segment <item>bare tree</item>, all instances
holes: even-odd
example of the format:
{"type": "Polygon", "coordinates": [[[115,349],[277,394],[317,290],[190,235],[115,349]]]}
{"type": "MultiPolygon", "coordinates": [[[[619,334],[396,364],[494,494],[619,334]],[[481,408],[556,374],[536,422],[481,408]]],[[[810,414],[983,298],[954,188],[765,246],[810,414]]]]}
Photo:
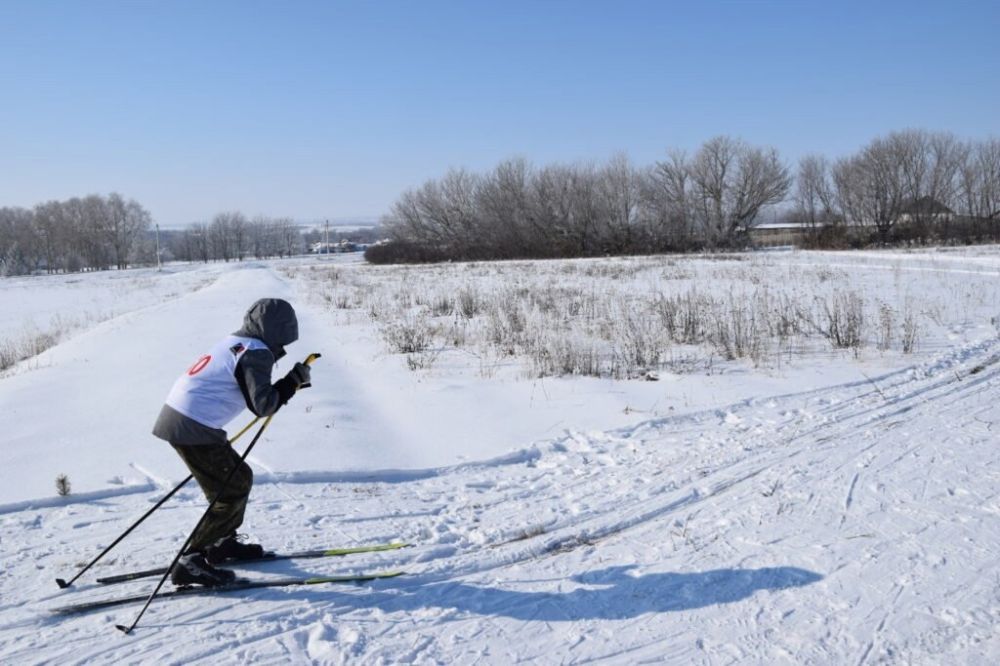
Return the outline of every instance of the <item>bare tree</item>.
{"type": "Polygon", "coordinates": [[[257,216],[248,223],[248,252],[258,259],[274,256],[278,255],[274,221],[264,216],[257,216]]]}
{"type": "Polygon", "coordinates": [[[960,170],[967,157],[967,146],[957,139],[956,135],[946,132],[938,132],[931,134],[929,144],[930,178],[926,191],[927,195],[950,207],[957,205],[958,194],[960,189],[960,170]]]}
{"type": "Polygon", "coordinates": [[[279,256],[293,256],[302,252],[302,236],[301,232],[292,219],[287,217],[275,219],[276,231],[280,239],[279,250],[279,256]]]}
{"type": "Polygon", "coordinates": [[[98,206],[101,210],[102,223],[98,227],[100,231],[108,237],[109,244],[113,248],[116,266],[120,269],[126,269],[130,258],[137,249],[137,243],[141,235],[149,229],[151,222],[151,215],[135,200],[125,200],[119,193],[112,193],[102,205],[98,206]]]}
{"type": "Polygon", "coordinates": [[[740,140],[721,136],[707,141],[695,155],[689,166],[694,207],[710,244],[732,245],[753,226],[761,209],[765,206],[779,203],[787,197],[791,184],[791,177],[787,167],[782,164],[775,150],[753,147],[740,140]]]}
{"type": "Polygon", "coordinates": [[[894,161],[899,165],[903,200],[900,219],[906,223],[908,237],[924,241],[937,231],[947,235],[947,230],[938,228],[949,223],[948,206],[954,202],[958,188],[960,167],[963,160],[964,147],[952,134],[943,132],[933,133],[922,130],[907,130],[889,134],[885,141],[894,161]]]}
{"type": "Polygon", "coordinates": [[[533,236],[536,240],[535,255],[545,257],[560,256],[569,240],[573,223],[573,198],[574,176],[572,168],[557,165],[543,168],[536,173],[530,184],[530,217],[534,230],[533,236]]]}
{"type": "Polygon", "coordinates": [[[818,155],[807,155],[800,159],[799,164],[798,176],[796,180],[795,203],[803,219],[815,230],[821,225],[833,222],[834,194],[830,173],[830,164],[825,157],[818,155]]]}
{"type": "Polygon", "coordinates": [[[247,251],[248,240],[248,223],[246,218],[241,212],[234,212],[229,214],[229,229],[231,236],[233,253],[235,260],[242,261],[247,251]]]}
{"type": "Polygon", "coordinates": [[[94,194],[79,198],[73,198],[60,204],[65,232],[71,240],[71,244],[64,253],[65,261],[71,270],[79,270],[81,266],[93,270],[107,270],[113,265],[116,251],[115,245],[116,241],[113,216],[109,200],[99,195],[94,194]]]}
{"type": "Polygon", "coordinates": [[[571,220],[570,256],[591,256],[602,252],[599,230],[604,208],[600,205],[599,186],[600,178],[594,166],[589,164],[573,169],[571,220]]]}
{"type": "Polygon", "coordinates": [[[33,225],[34,221],[32,211],[21,208],[0,208],[0,276],[17,275],[30,273],[37,268],[40,256],[37,236],[34,232],[33,225]]]}
{"type": "Polygon", "coordinates": [[[104,210],[104,201],[95,194],[83,198],[75,197],[63,202],[52,202],[48,214],[57,217],[63,230],[62,238],[66,240],[72,249],[72,258],[64,258],[66,266],[75,266],[75,269],[105,270],[110,267],[111,252],[107,235],[103,232],[104,210]]]}
{"type": "Polygon", "coordinates": [[[211,252],[211,243],[209,229],[208,225],[203,222],[197,222],[191,224],[185,233],[185,241],[186,253],[191,261],[199,260],[206,264],[210,259],[214,259],[211,252]]]}
{"type": "Polygon", "coordinates": [[[980,144],[977,153],[977,159],[980,175],[980,202],[979,206],[980,216],[991,221],[1000,220],[1000,139],[993,138],[980,144]]]}
{"type": "Polygon", "coordinates": [[[640,197],[640,179],[626,155],[621,153],[614,156],[599,174],[599,193],[604,215],[604,224],[602,237],[603,253],[615,253],[634,252],[638,245],[636,236],[640,197]]]}
{"type": "Polygon", "coordinates": [[[241,213],[233,211],[217,213],[213,218],[208,231],[212,258],[227,262],[235,258],[237,254],[233,229],[233,222],[235,218],[241,217],[241,213]]]}
{"type": "Polygon", "coordinates": [[[530,181],[533,177],[530,165],[522,157],[501,162],[489,175],[476,180],[474,202],[465,201],[466,182],[446,179],[442,185],[450,202],[461,201],[455,210],[460,210],[470,203],[475,207],[472,211],[466,208],[462,212],[461,218],[465,224],[464,233],[470,236],[466,241],[466,246],[478,248],[474,254],[482,254],[481,246],[491,248],[493,256],[504,258],[531,255],[536,238],[532,238],[534,230],[533,210],[530,204],[530,181]]]}
{"type": "Polygon", "coordinates": [[[847,219],[860,227],[872,227],[882,243],[888,242],[891,230],[900,218],[907,194],[899,142],[891,139],[876,138],[857,155],[838,160],[833,169],[833,177],[837,193],[837,200],[847,219]]]}
{"type": "Polygon", "coordinates": [[[669,152],[667,161],[657,162],[649,174],[646,200],[650,211],[655,236],[660,238],[664,249],[688,249],[694,230],[694,215],[691,188],[690,165],[686,154],[679,150],[669,152]]]}
{"type": "Polygon", "coordinates": [[[131,242],[127,228],[126,201],[117,193],[112,193],[105,204],[105,211],[106,221],[104,231],[107,236],[107,240],[113,249],[117,268],[122,269],[126,267],[128,254],[131,242]]]}
{"type": "MultiPolygon", "coordinates": [[[[125,227],[124,232],[126,236],[124,244],[127,248],[127,257],[132,258],[140,249],[140,242],[147,233],[152,225],[152,214],[134,199],[129,199],[126,205],[125,227]]],[[[155,259],[155,250],[152,251],[155,259]]]]}
{"type": "Polygon", "coordinates": [[[35,206],[34,215],[35,228],[39,237],[41,254],[47,274],[57,272],[62,264],[66,245],[67,226],[64,222],[64,218],[62,205],[57,201],[52,201],[35,206]]]}
{"type": "Polygon", "coordinates": [[[389,225],[389,234],[398,239],[438,248],[446,248],[457,257],[470,258],[473,248],[481,243],[478,237],[476,193],[479,179],[465,170],[450,170],[440,183],[433,180],[427,182],[418,190],[405,192],[394,206],[389,225]]]}
{"type": "Polygon", "coordinates": [[[980,220],[990,221],[1000,219],[1000,138],[992,138],[984,141],[967,144],[963,161],[959,170],[959,194],[960,206],[965,215],[980,220]]]}

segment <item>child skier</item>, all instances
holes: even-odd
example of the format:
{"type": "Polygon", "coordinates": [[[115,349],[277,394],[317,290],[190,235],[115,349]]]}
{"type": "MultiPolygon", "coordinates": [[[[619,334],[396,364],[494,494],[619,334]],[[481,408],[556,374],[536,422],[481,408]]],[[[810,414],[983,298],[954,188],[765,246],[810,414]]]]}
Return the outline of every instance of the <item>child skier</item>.
{"type": "Polygon", "coordinates": [[[177,585],[199,584],[206,586],[224,585],[236,579],[234,572],[213,565],[230,560],[253,559],[265,555],[262,546],[237,540],[236,530],[241,525],[253,478],[251,469],[233,449],[223,428],[246,407],[256,415],[264,417],[272,415],[292,397],[297,389],[310,385],[310,370],[305,363],[297,363],[287,374],[272,385],[271,372],[276,361],[285,355],[284,347],[298,339],[297,317],[291,305],[282,299],[260,299],[246,313],[242,328],[219,342],[175,382],[153,428],[154,435],[169,442],[185,463],[209,500],[219,497],[210,514],[193,536],[190,545],[171,572],[171,581],[177,585]],[[227,485],[223,485],[235,466],[235,472],[227,485]]]}

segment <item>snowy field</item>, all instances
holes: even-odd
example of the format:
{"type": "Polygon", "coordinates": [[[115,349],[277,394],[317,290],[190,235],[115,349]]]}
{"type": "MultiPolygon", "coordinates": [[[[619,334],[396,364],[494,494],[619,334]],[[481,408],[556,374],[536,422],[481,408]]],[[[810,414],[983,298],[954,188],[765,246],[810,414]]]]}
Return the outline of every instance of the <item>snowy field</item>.
{"type": "Polygon", "coordinates": [[[530,663],[993,664],[1000,660],[1000,457],[994,425],[1000,420],[1000,247],[909,253],[808,253],[371,267],[350,258],[213,265],[0,281],[0,346],[21,348],[44,333],[47,349],[0,373],[4,455],[0,488],[0,663],[530,663]],[[188,473],[168,446],[148,434],[171,383],[217,338],[238,328],[246,306],[263,296],[287,298],[299,311],[301,337],[277,371],[315,351],[314,384],[280,412],[250,457],[257,478],[244,530],[272,549],[284,551],[405,540],[415,547],[390,553],[247,566],[253,578],[403,569],[407,576],[363,585],[275,589],[155,602],[134,634],[125,638],[113,625],[132,621],[138,605],[56,620],[48,611],[57,605],[151,591],[150,579],[104,588],[94,577],[168,563],[205,505],[196,487],[185,489],[67,592],[53,579],[70,576],[188,473]],[[54,479],[66,473],[72,495],[56,496],[54,479]]]}

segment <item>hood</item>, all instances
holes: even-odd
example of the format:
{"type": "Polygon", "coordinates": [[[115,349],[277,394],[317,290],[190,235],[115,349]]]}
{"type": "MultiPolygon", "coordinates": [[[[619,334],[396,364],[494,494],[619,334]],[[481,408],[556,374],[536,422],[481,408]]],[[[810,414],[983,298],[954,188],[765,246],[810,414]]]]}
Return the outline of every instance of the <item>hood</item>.
{"type": "Polygon", "coordinates": [[[250,307],[245,316],[242,328],[234,334],[239,336],[256,338],[264,342],[276,357],[280,358],[285,355],[284,347],[298,339],[298,328],[296,314],[290,303],[281,299],[265,298],[257,301],[250,307]]]}

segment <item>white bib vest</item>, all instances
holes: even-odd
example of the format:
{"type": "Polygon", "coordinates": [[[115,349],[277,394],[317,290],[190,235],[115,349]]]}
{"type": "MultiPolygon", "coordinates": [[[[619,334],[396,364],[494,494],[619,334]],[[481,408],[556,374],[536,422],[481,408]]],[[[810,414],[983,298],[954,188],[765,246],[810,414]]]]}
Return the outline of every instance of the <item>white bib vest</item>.
{"type": "Polygon", "coordinates": [[[194,365],[175,382],[166,400],[166,404],[182,414],[208,427],[222,429],[246,408],[246,401],[235,376],[235,368],[241,356],[248,350],[268,349],[267,345],[257,339],[230,335],[220,341],[205,355],[196,361],[194,365]]]}

